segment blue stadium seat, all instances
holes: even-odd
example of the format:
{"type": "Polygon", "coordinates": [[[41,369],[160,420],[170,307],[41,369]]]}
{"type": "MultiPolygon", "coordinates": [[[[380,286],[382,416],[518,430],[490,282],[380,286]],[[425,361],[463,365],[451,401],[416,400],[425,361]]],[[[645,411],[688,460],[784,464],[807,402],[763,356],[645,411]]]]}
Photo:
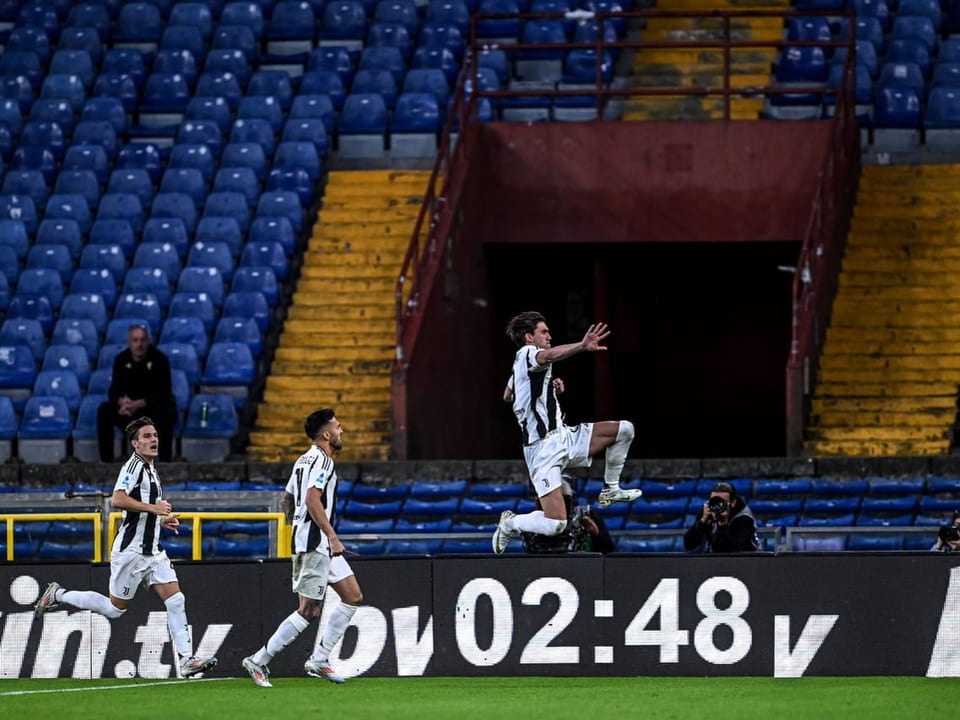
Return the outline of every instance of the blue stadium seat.
{"type": "Polygon", "coordinates": [[[73,74],[47,74],[43,81],[40,94],[41,98],[65,100],[74,112],[79,112],[83,107],[86,97],[86,89],[79,75],[73,74]]]}
{"type": "Polygon", "coordinates": [[[45,245],[55,245],[67,248],[72,260],[78,260],[82,244],[82,236],[78,223],[72,219],[54,219],[43,221],[39,224],[35,241],[38,246],[45,245]]]}
{"type": "Polygon", "coordinates": [[[209,99],[220,98],[225,101],[230,113],[234,113],[239,105],[240,100],[243,96],[243,90],[239,78],[233,72],[225,70],[213,70],[203,72],[199,77],[195,89],[195,97],[205,97],[209,99]]]}
{"type": "MultiPolygon", "coordinates": [[[[353,534],[367,534],[372,533],[376,534],[392,532],[395,522],[392,518],[384,518],[380,520],[373,520],[367,521],[344,518],[340,518],[337,523],[337,530],[338,534],[346,535],[353,534]]],[[[338,483],[338,497],[340,496],[338,483]]]]}
{"type": "Polygon", "coordinates": [[[142,88],[148,75],[145,54],[136,48],[121,48],[108,49],[103,57],[103,61],[100,67],[100,76],[126,76],[130,78],[138,90],[142,88]]]}
{"type": "MultiPolygon", "coordinates": [[[[36,379],[38,359],[29,345],[25,343],[26,338],[13,338],[10,327],[16,328],[18,321],[4,320],[3,328],[0,332],[0,392],[14,400],[17,412],[21,411],[36,379]],[[14,390],[26,391],[18,395],[10,392],[14,390]],[[16,344],[12,344],[10,340],[16,340],[16,344]]],[[[41,358],[43,352],[41,348],[41,358]]]]}
{"type": "MultiPolygon", "coordinates": [[[[331,45],[326,45],[311,50],[306,62],[306,73],[319,70],[336,72],[340,77],[343,85],[348,86],[352,80],[354,71],[354,63],[349,49],[345,46],[331,45]]],[[[302,88],[297,95],[303,95],[302,88]]]]}
{"type": "MultiPolygon", "coordinates": [[[[207,42],[201,29],[197,26],[169,25],[164,30],[159,41],[157,57],[154,64],[154,68],[163,67],[164,71],[170,71],[171,64],[165,64],[163,60],[165,52],[189,53],[189,59],[183,57],[180,61],[189,68],[191,75],[191,84],[195,83],[197,72],[197,63],[201,64],[206,54],[207,42]]],[[[171,59],[166,61],[167,63],[178,62],[171,59]]]]}
{"type": "Polygon", "coordinates": [[[93,84],[93,98],[98,100],[102,99],[117,100],[122,106],[124,111],[132,114],[136,112],[140,97],[140,92],[132,76],[128,75],[116,75],[109,73],[100,73],[93,84]]]}
{"type": "Polygon", "coordinates": [[[111,194],[130,194],[136,196],[139,201],[141,208],[145,210],[151,207],[155,191],[153,181],[148,170],[144,168],[118,168],[111,173],[107,182],[106,193],[111,194]]]}
{"type": "Polygon", "coordinates": [[[435,133],[439,131],[440,121],[440,110],[436,97],[429,93],[405,91],[399,98],[391,120],[390,130],[392,134],[417,133],[435,133]]]}
{"type": "Polygon", "coordinates": [[[232,278],[234,267],[234,259],[229,245],[224,242],[215,241],[210,243],[196,242],[190,247],[186,263],[187,267],[212,267],[216,268],[225,282],[229,283],[232,278]]]}
{"type": "Polygon", "coordinates": [[[58,312],[65,293],[62,276],[56,269],[41,267],[28,267],[20,273],[17,283],[17,294],[40,296],[47,298],[53,310],[58,312]]]}
{"type": "Polygon", "coordinates": [[[5,316],[11,319],[24,320],[34,320],[39,322],[45,334],[49,334],[53,329],[54,313],[50,301],[44,295],[26,294],[19,292],[9,301],[5,316]]]}
{"type": "MultiPolygon", "coordinates": [[[[341,110],[346,96],[345,86],[339,74],[334,71],[315,70],[307,72],[302,76],[298,96],[323,96],[328,97],[333,106],[334,110],[341,110]]],[[[296,111],[296,99],[291,106],[291,112],[296,111]]]]}
{"type": "MultiPolygon", "coordinates": [[[[102,345],[98,354],[97,363],[97,368],[111,368],[116,356],[126,348],[126,344],[125,340],[127,333],[127,329],[132,324],[128,321],[121,321],[122,325],[124,342],[106,342],[102,345]]],[[[110,332],[108,324],[108,336],[110,332]]]]}
{"type": "Polygon", "coordinates": [[[188,104],[185,116],[186,121],[196,121],[211,122],[223,133],[228,132],[232,119],[231,110],[226,98],[221,96],[195,96],[188,104]]]}
{"type": "Polygon", "coordinates": [[[228,395],[216,393],[195,393],[191,401],[183,431],[183,437],[232,437],[238,431],[238,421],[234,404],[232,400],[228,395]],[[205,423],[201,418],[203,405],[207,407],[207,417],[205,423]]]}
{"type": "Polygon", "coordinates": [[[235,386],[242,388],[246,396],[246,390],[252,382],[254,377],[254,359],[249,346],[241,342],[213,342],[204,366],[201,382],[204,387],[235,386]]]}
{"type": "MultiPolygon", "coordinates": [[[[33,389],[33,398],[58,397],[63,399],[69,412],[74,414],[78,410],[82,395],[81,387],[76,374],[71,370],[63,371],[41,370],[37,375],[33,389]]],[[[24,410],[24,423],[26,423],[30,407],[29,399],[24,410]]]]}
{"type": "MultiPolygon", "coordinates": [[[[92,319],[85,317],[76,317],[64,316],[62,309],[61,315],[55,323],[51,337],[51,344],[68,345],[76,345],[83,348],[91,362],[96,360],[99,349],[99,339],[103,331],[98,329],[92,319]]],[[[63,308],[67,309],[67,302],[71,296],[69,294],[64,300],[63,308]]]]}
{"type": "MultiPolygon", "coordinates": [[[[89,244],[82,249],[78,270],[91,270],[99,272],[106,270],[111,274],[115,283],[121,280],[126,273],[127,263],[123,248],[116,244],[107,245],[89,244]]],[[[115,305],[115,298],[109,305],[115,305]]]]}
{"type": "Polygon", "coordinates": [[[43,65],[48,64],[51,56],[51,44],[50,39],[42,29],[33,27],[14,27],[6,38],[6,49],[15,52],[32,52],[36,54],[43,65]]]}
{"type": "MultiPolygon", "coordinates": [[[[14,100],[19,107],[20,111],[20,122],[22,122],[22,115],[28,113],[33,102],[35,93],[29,79],[23,75],[0,76],[0,98],[8,100],[14,100]]],[[[9,154],[4,156],[9,160],[9,154]]]]}
{"type": "MultiPolygon", "coordinates": [[[[239,193],[244,197],[249,208],[255,207],[261,191],[259,181],[254,170],[250,167],[221,167],[215,177],[211,192],[220,193],[239,193]]],[[[228,220],[235,225],[237,235],[240,235],[240,225],[235,217],[219,216],[223,220],[228,220]]],[[[235,251],[234,255],[239,253],[237,242],[242,243],[242,238],[236,238],[236,243],[232,237],[227,241],[235,251]]]]}
{"type": "Polygon", "coordinates": [[[897,5],[897,17],[912,17],[914,16],[923,17],[931,20],[936,31],[939,31],[942,23],[942,15],[943,9],[937,0],[904,0],[897,5]]]}
{"type": "Polygon", "coordinates": [[[217,124],[208,120],[188,120],[181,125],[176,138],[176,144],[185,143],[202,144],[208,147],[215,158],[219,158],[223,144],[223,135],[217,124]]]}
{"type": "Polygon", "coordinates": [[[150,213],[150,218],[178,218],[182,220],[188,233],[192,234],[195,230],[198,218],[198,212],[195,204],[191,196],[182,192],[159,192],[154,198],[150,213]]]}
{"type": "Polygon", "coordinates": [[[262,332],[269,330],[271,313],[269,306],[263,294],[258,292],[231,292],[224,300],[221,316],[223,318],[253,318],[262,332]]]}
{"type": "Polygon", "coordinates": [[[148,52],[154,52],[159,42],[163,27],[163,21],[159,8],[148,2],[125,3],[120,9],[114,31],[114,47],[132,47],[148,52]]]}
{"type": "MultiPolygon", "coordinates": [[[[36,231],[38,223],[37,209],[32,199],[28,197],[0,194],[0,219],[11,219],[21,221],[30,236],[36,231]]],[[[50,209],[48,205],[46,217],[50,217],[50,209]]],[[[85,205],[85,201],[80,199],[89,215],[89,211],[85,205]]]]}
{"type": "Polygon", "coordinates": [[[334,105],[332,100],[328,95],[300,94],[293,101],[288,118],[290,121],[301,118],[314,118],[322,120],[328,135],[334,131],[336,124],[334,105]]]}
{"type": "Polygon", "coordinates": [[[171,148],[168,164],[168,168],[194,168],[200,171],[205,184],[212,182],[216,163],[212,153],[206,145],[196,144],[178,143],[171,148]]]}
{"type": "Polygon", "coordinates": [[[116,220],[125,220],[130,226],[136,235],[142,232],[144,220],[144,208],[138,196],[131,193],[106,193],[101,198],[97,211],[97,220],[111,219],[116,220]]]}
{"type": "Polygon", "coordinates": [[[274,97],[284,112],[288,111],[292,102],[294,94],[289,74],[283,70],[260,70],[252,73],[245,92],[248,97],[274,97]]]}
{"type": "MultiPolygon", "coordinates": [[[[28,250],[29,242],[27,228],[21,220],[6,218],[0,220],[0,245],[7,246],[13,250],[14,256],[17,260],[25,258],[28,250]]],[[[4,256],[0,261],[0,265],[9,265],[9,256],[4,256]]],[[[13,267],[7,269],[17,273],[17,267],[15,261],[13,267]]]]}
{"type": "Polygon", "coordinates": [[[57,122],[30,120],[24,123],[20,136],[20,145],[41,147],[50,150],[55,160],[59,161],[63,159],[65,148],[65,142],[63,129],[57,122]]]}
{"type": "MultiPolygon", "coordinates": [[[[459,72],[459,65],[456,58],[449,49],[442,47],[419,47],[414,50],[410,64],[410,69],[438,69],[443,72],[449,85],[454,83],[459,72]]],[[[478,54],[478,57],[482,58],[491,54],[494,50],[488,50],[478,54]]],[[[504,71],[506,68],[506,56],[502,50],[496,50],[504,60],[504,71]]]]}
{"type": "Polygon", "coordinates": [[[92,28],[96,30],[102,42],[106,42],[110,39],[111,29],[111,18],[106,5],[94,2],[79,3],[72,6],[67,16],[64,27],[71,28],[92,28]]]}
{"type": "Polygon", "coordinates": [[[204,293],[209,295],[214,305],[218,307],[223,303],[224,293],[224,278],[216,267],[202,266],[186,266],[181,273],[177,285],[177,293],[204,293]]]}
{"type": "Polygon", "coordinates": [[[861,512],[856,519],[857,526],[890,527],[894,527],[909,526],[913,525],[915,516],[913,512],[909,512],[905,514],[900,514],[884,512],[861,512]]]}
{"type": "Polygon", "coordinates": [[[121,100],[116,97],[92,97],[85,102],[80,118],[80,123],[87,122],[109,122],[116,133],[121,134],[127,130],[127,112],[121,100]]]}
{"type": "Polygon", "coordinates": [[[141,242],[145,244],[150,243],[172,245],[178,256],[182,258],[186,255],[190,240],[188,232],[182,218],[151,218],[145,221],[141,242]]]}
{"type": "Polygon", "coordinates": [[[314,10],[309,3],[301,0],[280,0],[274,7],[265,34],[267,52],[272,55],[302,55],[311,51],[315,35],[314,28],[316,23],[314,10]]]}
{"type": "Polygon", "coordinates": [[[889,31],[892,21],[892,15],[890,7],[886,0],[852,0],[851,7],[857,17],[876,18],[885,32],[889,31]]]}
{"type": "MultiPolygon", "coordinates": [[[[193,392],[184,370],[171,368],[171,390],[174,397],[178,413],[178,424],[180,423],[181,417],[185,413],[189,406],[190,399],[193,392]]],[[[179,432],[179,426],[176,431],[179,432]]]]}
{"type": "Polygon", "coordinates": [[[315,182],[303,167],[282,166],[271,169],[265,188],[266,192],[288,191],[294,193],[297,197],[301,206],[306,207],[312,203],[314,196],[314,190],[315,182]]]}
{"type": "Polygon", "coordinates": [[[411,0],[379,0],[374,7],[373,23],[394,23],[403,26],[410,36],[415,36],[419,28],[419,19],[416,4],[411,0]]]}
{"type": "Polygon", "coordinates": [[[152,336],[156,337],[160,330],[163,322],[163,311],[155,295],[151,293],[121,293],[118,297],[114,312],[114,320],[127,320],[132,325],[133,321],[146,322],[152,336]]]}
{"type": "Polygon", "coordinates": [[[283,124],[283,109],[278,99],[272,96],[248,96],[241,98],[237,111],[236,119],[262,119],[268,121],[274,132],[278,134],[283,124]]]}
{"type": "MultiPolygon", "coordinates": [[[[88,144],[85,138],[79,141],[84,144],[76,144],[78,140],[77,135],[81,130],[80,125],[90,128],[91,132],[98,138],[104,133],[108,132],[113,133],[112,127],[108,123],[102,122],[92,122],[79,125],[74,137],[74,144],[67,148],[65,153],[61,171],[88,171],[93,172],[99,184],[104,184],[109,176],[110,168],[110,159],[107,146],[103,145],[88,144]]],[[[115,135],[114,133],[114,150],[116,150],[115,135]]],[[[99,202],[99,187],[97,197],[99,202]]]]}
{"type": "MultiPolygon", "coordinates": [[[[91,210],[99,204],[100,194],[100,182],[93,170],[75,170],[61,169],[54,186],[54,193],[61,195],[69,194],[78,195],[84,198],[91,210]]],[[[79,246],[76,251],[79,256],[79,246]]]]}
{"type": "Polygon", "coordinates": [[[219,18],[220,25],[239,26],[248,28],[255,38],[259,40],[263,35],[265,26],[264,15],[259,2],[248,2],[232,1],[225,4],[219,18]]]}
{"type": "Polygon", "coordinates": [[[31,51],[18,51],[11,49],[7,49],[0,57],[0,74],[10,77],[22,76],[27,78],[33,88],[39,88],[43,75],[43,65],[38,55],[31,51]]]}
{"type": "Polygon", "coordinates": [[[193,201],[196,208],[201,209],[204,205],[207,192],[207,184],[200,169],[195,167],[169,167],[164,173],[159,188],[160,193],[181,192],[189,196],[193,201]]]}
{"type": "MultiPolygon", "coordinates": [[[[853,25],[853,32],[855,40],[868,41],[872,43],[878,55],[882,55],[885,49],[885,34],[880,20],[875,17],[855,17],[853,25]]],[[[850,23],[846,17],[841,22],[838,40],[845,41],[849,39],[850,31],[850,23]]]]}
{"type": "MultiPolygon", "coordinates": [[[[89,293],[75,293],[71,292],[64,297],[61,307],[59,316],[60,320],[86,320],[90,322],[95,331],[92,341],[96,342],[97,336],[104,333],[108,322],[106,301],[101,295],[89,293]]],[[[109,280],[112,284],[112,278],[107,271],[94,271],[98,273],[95,277],[99,280],[109,280]],[[106,272],[106,277],[100,274],[100,272],[106,272]]],[[[73,287],[73,278],[70,285],[73,287]]]]}
{"type": "Polygon", "coordinates": [[[205,359],[209,350],[209,340],[201,319],[193,317],[168,317],[164,322],[160,337],[160,344],[181,343],[188,343],[193,345],[199,360],[205,359]]]}
{"type": "Polygon", "coordinates": [[[860,510],[863,512],[878,513],[913,513],[917,510],[918,499],[916,495],[909,495],[905,496],[893,496],[881,497],[867,496],[862,499],[860,510]]]}
{"type": "Polygon", "coordinates": [[[177,2],[171,9],[169,20],[169,26],[188,26],[195,27],[200,31],[203,38],[207,40],[211,37],[214,25],[214,18],[211,5],[205,2],[177,2]]]}
{"type": "Polygon", "coordinates": [[[70,101],[62,98],[38,97],[32,105],[29,116],[30,120],[54,122],[59,124],[65,135],[72,134],[75,123],[74,110],[70,101]]]}
{"type": "Polygon", "coordinates": [[[15,196],[22,195],[31,199],[36,209],[41,212],[44,210],[50,192],[42,170],[27,170],[9,169],[3,179],[1,192],[5,195],[15,196]]]}
{"type": "Polygon", "coordinates": [[[180,259],[175,246],[169,243],[141,242],[135,253],[131,268],[142,268],[159,269],[163,271],[170,282],[176,283],[181,271],[180,259]]]}
{"type": "Polygon", "coordinates": [[[272,156],[276,143],[276,134],[271,122],[265,118],[239,118],[232,125],[229,136],[229,143],[236,144],[257,143],[263,148],[265,156],[272,156]]]}
{"type": "Polygon", "coordinates": [[[280,168],[297,167],[305,169],[311,180],[317,180],[323,172],[317,147],[311,140],[284,140],[279,144],[273,158],[273,169],[280,168]]]}
{"type": "Polygon", "coordinates": [[[873,124],[875,128],[919,128],[922,122],[920,93],[916,90],[911,88],[889,87],[880,87],[877,91],[874,103],[873,114],[873,124]]]}
{"type": "Polygon", "coordinates": [[[195,242],[202,242],[206,243],[219,241],[227,244],[233,257],[238,257],[244,241],[239,225],[235,218],[220,216],[204,216],[199,220],[195,237],[195,242]]]}
{"type": "Polygon", "coordinates": [[[217,323],[213,338],[214,342],[241,342],[248,346],[254,358],[259,358],[263,349],[263,338],[256,321],[252,318],[221,318],[217,323]]]}
{"type": "Polygon", "coordinates": [[[323,19],[318,32],[318,39],[322,41],[342,41],[342,45],[351,49],[359,49],[366,34],[367,26],[367,13],[362,3],[355,0],[334,0],[324,7],[323,19]]]}
{"type": "Polygon", "coordinates": [[[291,191],[266,191],[261,196],[257,206],[256,217],[286,217],[297,233],[304,227],[304,215],[298,195],[291,191]]]}
{"type": "Polygon", "coordinates": [[[405,24],[398,22],[373,22],[369,27],[366,39],[366,45],[371,47],[390,46],[399,48],[405,60],[409,59],[414,46],[413,35],[405,24]]]}
{"type": "Polygon", "coordinates": [[[362,51],[359,62],[358,71],[385,71],[390,73],[397,88],[401,82],[406,71],[406,62],[399,48],[390,46],[382,47],[367,47],[362,51]]]}
{"type": "Polygon", "coordinates": [[[944,493],[960,493],[960,477],[932,475],[927,478],[926,489],[927,493],[937,494],[944,493]]]}
{"type": "Polygon", "coordinates": [[[293,253],[296,241],[295,233],[289,219],[285,217],[257,217],[252,221],[248,237],[248,242],[275,242],[279,243],[288,257],[293,253]]]}
{"type": "MultiPolygon", "coordinates": [[[[952,129],[960,129],[960,87],[936,86],[931,89],[927,101],[927,106],[924,117],[924,125],[927,130],[952,129]]],[[[960,64],[957,69],[960,71],[960,64]]]]}
{"type": "Polygon", "coordinates": [[[204,328],[208,333],[214,330],[217,318],[217,309],[209,295],[205,293],[185,293],[179,292],[173,295],[167,317],[197,317],[203,322],[204,328]]]}
{"type": "MultiPolygon", "coordinates": [[[[32,171],[40,173],[42,184],[52,183],[57,171],[56,163],[57,159],[52,149],[43,145],[33,145],[21,144],[14,149],[11,158],[8,174],[12,171],[32,171]]],[[[57,122],[28,121],[25,128],[30,125],[41,125],[56,126],[57,122]]],[[[43,186],[40,190],[45,201],[48,190],[43,186]]]]}
{"type": "Polygon", "coordinates": [[[357,520],[363,518],[390,518],[392,522],[400,513],[403,502],[402,500],[395,500],[383,502],[365,502],[352,498],[346,504],[344,510],[344,519],[357,520]]]}
{"type": "Polygon", "coordinates": [[[204,216],[215,217],[229,217],[235,220],[240,229],[241,233],[246,233],[250,224],[250,210],[245,196],[239,192],[225,191],[215,191],[208,195],[204,210],[204,216]]]}
{"type": "Polygon", "coordinates": [[[91,391],[82,398],[77,413],[77,417],[72,432],[75,443],[75,456],[77,440],[92,440],[97,438],[97,414],[100,403],[108,401],[108,393],[95,393],[91,391]]]}
{"type": "Polygon", "coordinates": [[[461,33],[465,35],[469,32],[470,8],[463,0],[430,0],[426,8],[425,20],[432,23],[453,25],[459,29],[461,33]]]}
{"type": "Polygon", "coordinates": [[[134,266],[129,269],[125,276],[122,291],[123,295],[138,294],[152,294],[156,299],[162,312],[166,310],[170,304],[172,294],[170,281],[165,271],[161,268],[134,266]]]}
{"type": "Polygon", "coordinates": [[[189,385],[196,385],[200,379],[200,363],[194,344],[183,342],[162,342],[157,347],[167,355],[172,369],[183,372],[189,385]]]}
{"type": "Polygon", "coordinates": [[[397,555],[435,555],[439,553],[443,543],[441,539],[417,541],[411,540],[387,540],[384,550],[384,554],[397,555]]]}
{"type": "Polygon", "coordinates": [[[410,486],[409,493],[411,497],[421,499],[452,498],[460,498],[466,495],[469,485],[466,479],[458,479],[447,481],[435,481],[413,480],[410,486]]]}
{"type": "Polygon", "coordinates": [[[86,350],[82,346],[73,344],[61,345],[50,344],[47,348],[40,368],[40,372],[62,372],[69,371],[73,372],[81,388],[85,388],[89,381],[91,373],[91,366],[89,357],[86,350]]]}
{"type": "Polygon", "coordinates": [[[221,160],[221,167],[247,167],[253,170],[259,182],[263,182],[266,178],[268,166],[267,158],[262,145],[258,143],[234,143],[230,142],[224,148],[221,160]]]}
{"type": "Polygon", "coordinates": [[[275,306],[279,296],[279,289],[277,280],[271,268],[265,267],[237,267],[231,287],[231,292],[261,292],[271,307],[275,306]]]}
{"type": "MultiPolygon", "coordinates": [[[[62,244],[35,244],[28,252],[25,264],[25,269],[50,269],[58,272],[62,283],[68,282],[73,272],[73,260],[70,247],[62,244]]],[[[59,222],[57,221],[44,221],[48,222],[59,222]]],[[[60,301],[56,301],[58,307],[60,301]]]]}
{"type": "Polygon", "coordinates": [[[266,266],[271,268],[279,281],[283,281],[287,278],[288,266],[287,259],[282,246],[279,242],[269,241],[249,241],[243,250],[240,260],[240,266],[266,266]]]}
{"type": "Polygon", "coordinates": [[[852,551],[882,551],[901,550],[903,545],[903,539],[901,535],[891,534],[875,535],[871,535],[859,533],[852,533],[848,539],[846,549],[852,551]]]}
{"type": "Polygon", "coordinates": [[[230,25],[225,25],[221,23],[215,29],[210,42],[211,53],[222,49],[241,53],[247,62],[254,65],[258,57],[258,41],[252,29],[246,26],[230,25]]]}

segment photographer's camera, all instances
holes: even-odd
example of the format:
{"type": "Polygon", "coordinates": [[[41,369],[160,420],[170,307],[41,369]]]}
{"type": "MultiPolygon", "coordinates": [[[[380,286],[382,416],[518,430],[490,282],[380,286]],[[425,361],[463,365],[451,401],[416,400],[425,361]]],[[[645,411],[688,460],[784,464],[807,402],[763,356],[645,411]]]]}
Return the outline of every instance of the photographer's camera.
{"type": "Polygon", "coordinates": [[[947,525],[941,526],[938,532],[938,536],[943,543],[960,542],[960,524],[953,524],[951,525],[947,525]]]}
{"type": "Polygon", "coordinates": [[[714,515],[722,513],[728,509],[728,502],[723,498],[718,496],[714,496],[709,498],[707,506],[708,511],[714,515]]]}

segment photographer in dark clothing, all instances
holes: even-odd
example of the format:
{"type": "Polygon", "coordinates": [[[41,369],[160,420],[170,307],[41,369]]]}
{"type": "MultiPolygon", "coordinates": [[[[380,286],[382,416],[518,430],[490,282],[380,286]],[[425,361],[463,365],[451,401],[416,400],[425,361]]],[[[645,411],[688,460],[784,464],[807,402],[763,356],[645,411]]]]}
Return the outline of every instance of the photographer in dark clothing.
{"type": "Polygon", "coordinates": [[[731,483],[720,482],[714,486],[695,524],[687,530],[684,536],[684,546],[687,551],[712,552],[740,552],[755,551],[760,548],[755,519],[747,505],[731,483]]]}
{"type": "Polygon", "coordinates": [[[564,531],[558,535],[542,535],[534,533],[522,532],[522,541],[525,552],[532,553],[598,552],[606,554],[615,551],[615,545],[602,517],[595,515],[590,507],[578,503],[576,494],[569,481],[569,476],[562,476],[561,489],[569,521],[564,531]]]}
{"type": "Polygon", "coordinates": [[[938,531],[938,537],[930,551],[941,552],[952,552],[960,550],[960,510],[954,512],[950,522],[940,527],[938,531]]]}
{"type": "Polygon", "coordinates": [[[127,339],[127,348],[116,355],[113,363],[111,384],[107,401],[99,404],[97,418],[99,455],[102,462],[114,462],[114,427],[124,428],[134,419],[145,416],[150,416],[159,435],[159,459],[166,462],[172,459],[173,436],[176,419],[176,406],[172,391],[171,369],[168,357],[151,344],[148,329],[142,325],[131,325],[127,339]]]}

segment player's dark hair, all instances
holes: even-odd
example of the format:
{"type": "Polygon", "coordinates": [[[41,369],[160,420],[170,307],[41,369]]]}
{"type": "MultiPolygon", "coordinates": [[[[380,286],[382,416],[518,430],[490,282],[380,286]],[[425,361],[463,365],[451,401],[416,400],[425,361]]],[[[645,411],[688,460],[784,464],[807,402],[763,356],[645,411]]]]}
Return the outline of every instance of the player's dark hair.
{"type": "Polygon", "coordinates": [[[541,313],[534,311],[527,311],[517,315],[510,320],[506,327],[506,333],[511,339],[517,347],[522,347],[526,344],[525,337],[527,333],[534,333],[538,324],[545,321],[545,317],[541,313]]]}
{"type": "Polygon", "coordinates": [[[324,408],[311,413],[306,419],[304,425],[304,429],[307,436],[311,441],[315,441],[324,427],[335,418],[335,411],[330,408],[324,408]]]}
{"type": "Polygon", "coordinates": [[[152,419],[147,416],[143,416],[133,420],[125,426],[125,433],[128,443],[132,443],[137,437],[140,430],[144,427],[154,425],[152,419]]]}

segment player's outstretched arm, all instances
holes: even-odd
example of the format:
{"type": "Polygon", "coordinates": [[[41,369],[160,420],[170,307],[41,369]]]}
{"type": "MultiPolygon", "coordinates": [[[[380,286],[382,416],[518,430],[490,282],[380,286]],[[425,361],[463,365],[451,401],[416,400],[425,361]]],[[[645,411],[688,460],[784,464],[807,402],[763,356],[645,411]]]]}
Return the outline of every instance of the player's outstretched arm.
{"type": "Polygon", "coordinates": [[[601,343],[611,334],[606,323],[597,323],[589,326],[581,341],[577,343],[570,343],[540,350],[536,355],[538,363],[542,365],[559,361],[582,352],[589,352],[604,351],[608,348],[601,343]]]}

